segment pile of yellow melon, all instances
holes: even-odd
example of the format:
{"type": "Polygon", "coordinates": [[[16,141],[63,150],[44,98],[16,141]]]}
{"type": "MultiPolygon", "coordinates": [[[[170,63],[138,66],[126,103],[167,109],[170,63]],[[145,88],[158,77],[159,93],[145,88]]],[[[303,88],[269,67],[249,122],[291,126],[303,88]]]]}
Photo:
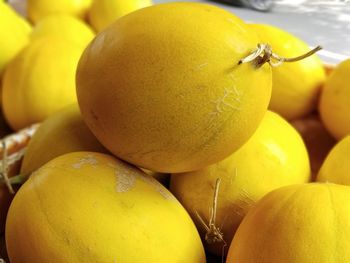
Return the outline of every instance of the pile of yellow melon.
{"type": "Polygon", "coordinates": [[[27,146],[20,167],[7,169],[6,135],[2,140],[2,156],[0,180],[0,261],[14,263],[133,263],[162,262],[191,263],[214,262],[241,263],[350,263],[350,60],[346,60],[327,73],[322,62],[304,42],[279,28],[262,24],[248,24],[231,13],[209,4],[178,2],[154,5],[148,0],[67,0],[61,1],[27,0],[27,20],[16,13],[9,4],[0,1],[0,57],[1,103],[4,118],[1,136],[11,133],[18,137],[30,124],[41,123],[27,146]],[[15,194],[9,192],[13,187],[15,194]]]}

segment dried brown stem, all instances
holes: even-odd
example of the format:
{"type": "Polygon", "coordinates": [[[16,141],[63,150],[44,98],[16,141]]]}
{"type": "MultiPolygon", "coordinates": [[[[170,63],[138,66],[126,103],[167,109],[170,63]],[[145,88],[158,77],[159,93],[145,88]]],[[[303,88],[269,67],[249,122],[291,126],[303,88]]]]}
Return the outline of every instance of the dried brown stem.
{"type": "Polygon", "coordinates": [[[254,51],[243,59],[239,60],[238,65],[242,64],[243,63],[247,63],[252,62],[256,67],[260,67],[266,63],[269,63],[272,67],[276,67],[281,65],[282,63],[287,62],[294,62],[302,60],[314,54],[323,48],[320,46],[318,46],[306,53],[296,57],[290,58],[288,58],[282,57],[274,53],[273,53],[272,49],[270,45],[266,44],[259,43],[254,51]]]}
{"type": "Polygon", "coordinates": [[[224,262],[225,248],[227,245],[226,241],[224,239],[223,234],[220,228],[216,226],[217,203],[220,184],[221,183],[221,179],[219,177],[216,181],[214,190],[214,194],[212,206],[210,209],[210,218],[208,224],[204,221],[197,211],[195,211],[196,215],[200,222],[202,224],[206,231],[205,237],[205,241],[209,244],[212,244],[217,242],[221,242],[223,243],[222,254],[222,262],[224,262]]]}

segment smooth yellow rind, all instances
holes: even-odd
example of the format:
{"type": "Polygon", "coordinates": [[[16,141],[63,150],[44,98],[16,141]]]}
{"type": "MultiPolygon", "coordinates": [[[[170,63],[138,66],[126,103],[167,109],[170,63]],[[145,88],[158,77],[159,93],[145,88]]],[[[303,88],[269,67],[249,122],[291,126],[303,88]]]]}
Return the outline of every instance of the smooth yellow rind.
{"type": "Polygon", "coordinates": [[[88,152],[80,152],[63,155],[49,162],[32,175],[15,196],[9,211],[6,227],[6,242],[11,263],[36,263],[41,262],[60,263],[64,262],[75,263],[101,263],[122,262],[126,263],[145,262],[168,262],[205,263],[205,254],[197,230],[185,210],[169,191],[154,179],[139,170],[108,155],[88,152]]]}
{"type": "Polygon", "coordinates": [[[265,113],[269,102],[271,89],[271,72],[269,64],[256,69],[252,63],[238,65],[238,61],[254,51],[259,40],[243,21],[228,12],[210,5],[195,3],[169,3],[156,5],[142,9],[125,16],[97,36],[85,51],[80,61],[77,73],[77,92],[79,104],[86,123],[102,144],[117,156],[140,167],[159,172],[181,172],[199,169],[223,159],[233,152],[249,139],[259,124],[265,113]]]}
{"type": "Polygon", "coordinates": [[[269,193],[264,198],[260,200],[254,208],[250,210],[240,226],[231,244],[226,263],[250,263],[254,262],[265,263],[299,263],[303,262],[334,263],[350,263],[350,256],[349,252],[350,242],[349,238],[350,232],[350,187],[327,183],[314,183],[312,184],[296,185],[284,187],[269,193]]]}
{"type": "Polygon", "coordinates": [[[49,161],[59,156],[70,152],[83,151],[106,152],[106,150],[97,140],[85,124],[82,118],[77,104],[72,105],[67,107],[47,118],[40,126],[31,139],[27,147],[21,166],[21,175],[27,177],[33,172],[49,161]]]}

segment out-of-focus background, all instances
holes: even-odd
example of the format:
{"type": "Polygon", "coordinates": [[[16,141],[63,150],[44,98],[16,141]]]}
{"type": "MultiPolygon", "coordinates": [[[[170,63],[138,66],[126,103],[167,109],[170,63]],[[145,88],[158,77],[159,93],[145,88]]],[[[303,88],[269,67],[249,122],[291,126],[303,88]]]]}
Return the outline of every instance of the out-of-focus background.
{"type": "MultiPolygon", "coordinates": [[[[276,0],[273,8],[267,12],[261,12],[246,8],[205,0],[186,0],[193,2],[202,2],[211,3],[222,7],[234,13],[243,19],[248,21],[255,22],[267,23],[278,26],[294,34],[304,40],[311,46],[321,45],[324,49],[317,54],[327,63],[335,64],[349,57],[350,57],[350,1],[332,0],[325,1],[319,0],[276,0]]],[[[155,0],[156,3],[172,2],[174,0],[155,0]]],[[[233,2],[236,0],[230,0],[233,2]]]]}
{"type": "MultiPolygon", "coordinates": [[[[203,2],[213,4],[224,8],[249,22],[262,23],[266,23],[278,26],[294,34],[302,39],[312,47],[320,44],[324,49],[318,53],[325,63],[335,64],[350,57],[350,0],[344,0],[276,0],[272,9],[267,12],[261,12],[248,8],[226,4],[219,1],[201,0],[185,0],[188,2],[203,2]]],[[[9,0],[19,12],[24,13],[25,7],[23,0],[9,0]]],[[[154,0],[154,3],[160,3],[173,2],[176,0],[154,0]]],[[[226,0],[226,2],[239,2],[236,0],[226,0]]]]}

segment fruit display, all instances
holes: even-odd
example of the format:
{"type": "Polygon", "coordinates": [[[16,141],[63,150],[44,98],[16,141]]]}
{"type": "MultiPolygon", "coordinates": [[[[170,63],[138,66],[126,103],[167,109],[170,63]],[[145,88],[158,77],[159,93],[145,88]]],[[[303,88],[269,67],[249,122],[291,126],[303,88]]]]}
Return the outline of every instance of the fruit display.
{"type": "Polygon", "coordinates": [[[318,56],[319,46],[312,48],[302,39],[276,26],[248,21],[213,4],[189,2],[154,3],[150,0],[23,0],[26,17],[17,13],[7,1],[0,2],[0,263],[164,263],[314,263],[350,263],[350,85],[350,58],[333,65],[325,64],[318,56]]]}
{"type": "MultiPolygon", "coordinates": [[[[198,216],[209,218],[207,206],[211,203],[213,194],[207,194],[213,191],[217,178],[221,178],[220,190],[217,197],[218,203],[216,218],[218,222],[224,222],[221,230],[229,245],[237,228],[248,211],[257,201],[267,193],[280,187],[291,184],[306,183],[310,181],[311,175],[308,153],[300,135],[291,125],[276,113],[268,111],[255,133],[241,148],[224,160],[198,171],[179,174],[172,174],[170,186],[170,190],[176,196],[189,212],[199,229],[202,229],[202,237],[207,233],[202,226],[198,216]]],[[[208,244],[208,250],[220,256],[222,250],[219,244],[208,244]]]]}

